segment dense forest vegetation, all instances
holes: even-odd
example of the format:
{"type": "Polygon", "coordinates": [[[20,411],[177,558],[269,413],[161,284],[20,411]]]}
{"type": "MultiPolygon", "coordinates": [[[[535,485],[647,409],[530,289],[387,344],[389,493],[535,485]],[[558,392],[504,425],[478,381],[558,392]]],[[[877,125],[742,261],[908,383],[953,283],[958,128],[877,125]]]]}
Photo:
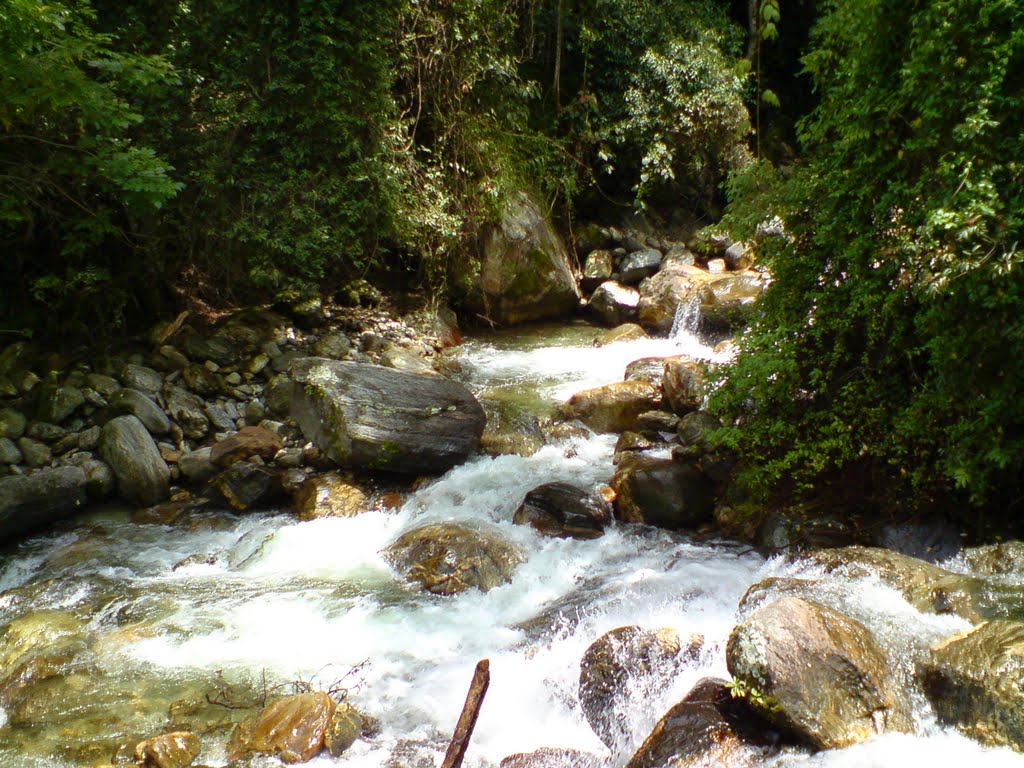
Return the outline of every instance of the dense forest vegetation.
{"type": "Polygon", "coordinates": [[[1024,320],[1020,319],[1024,152],[1024,7],[1016,0],[749,0],[382,0],[372,3],[302,0],[194,3],[147,0],[0,0],[0,240],[6,267],[0,303],[1,340],[136,328],[191,301],[221,306],[335,288],[360,275],[457,300],[473,265],[474,240],[505,194],[524,188],[543,196],[567,232],[581,219],[641,207],[688,209],[710,225],[728,202],[722,226],[755,243],[774,280],[713,405],[734,424],[722,439],[746,461],[751,488],[797,495],[828,488],[837,503],[912,501],[925,509],[940,502],[996,504],[1013,515],[1024,450],[1024,320]]]}

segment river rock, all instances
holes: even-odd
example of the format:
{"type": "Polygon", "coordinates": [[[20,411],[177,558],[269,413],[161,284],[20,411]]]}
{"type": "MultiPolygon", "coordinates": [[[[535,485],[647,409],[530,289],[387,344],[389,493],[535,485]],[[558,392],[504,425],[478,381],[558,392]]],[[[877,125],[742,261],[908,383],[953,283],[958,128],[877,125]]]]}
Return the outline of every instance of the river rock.
{"type": "Polygon", "coordinates": [[[78,388],[70,386],[45,385],[40,389],[37,413],[37,418],[42,421],[56,424],[60,424],[70,417],[80,406],[84,405],[86,401],[84,393],[78,388]]]}
{"type": "Polygon", "coordinates": [[[588,306],[604,324],[611,326],[617,326],[635,319],[637,315],[637,308],[640,298],[640,293],[634,288],[627,286],[615,281],[610,280],[601,284],[594,292],[590,299],[588,306]]]}
{"type": "Polygon", "coordinates": [[[698,410],[685,414],[680,420],[677,428],[677,432],[681,446],[687,449],[689,453],[696,455],[706,454],[710,449],[709,436],[714,432],[722,427],[721,421],[710,413],[698,410]]]}
{"type": "Polygon", "coordinates": [[[112,470],[105,462],[95,459],[88,459],[82,462],[81,467],[86,475],[86,488],[90,499],[104,499],[113,494],[117,485],[117,479],[112,470]]]}
{"type": "Polygon", "coordinates": [[[140,742],[135,748],[134,755],[136,762],[140,768],[187,768],[192,765],[200,753],[201,749],[200,739],[195,733],[187,732],[171,732],[140,742]]]}
{"type": "Polygon", "coordinates": [[[330,472],[313,476],[304,481],[294,495],[292,507],[295,515],[301,520],[310,520],[326,517],[354,517],[368,508],[368,500],[366,494],[358,487],[335,472],[330,472]]]}
{"type": "Polygon", "coordinates": [[[591,539],[601,536],[612,519],[610,505],[599,497],[585,490],[564,482],[555,482],[542,485],[528,492],[512,518],[515,524],[527,524],[546,535],[564,538],[591,539]]]}
{"type": "Polygon", "coordinates": [[[716,279],[709,281],[701,295],[700,311],[703,320],[719,330],[734,330],[746,324],[752,315],[755,303],[766,287],[766,280],[761,273],[751,270],[744,270],[716,275],[716,279]]]}
{"type": "Polygon", "coordinates": [[[382,353],[380,357],[380,364],[390,368],[413,373],[433,374],[435,371],[431,363],[422,354],[418,354],[414,351],[395,344],[389,344],[382,353]]]}
{"type": "Polygon", "coordinates": [[[637,417],[634,425],[637,430],[642,431],[653,431],[667,435],[675,434],[679,426],[680,420],[678,416],[670,412],[657,410],[644,412],[637,417]]]}
{"type": "Polygon", "coordinates": [[[996,620],[981,624],[941,642],[932,648],[920,671],[923,686],[940,720],[946,724],[954,725],[970,737],[988,745],[1008,745],[1018,752],[1024,752],[1024,622],[996,620]]]}
{"type": "Polygon", "coordinates": [[[635,360],[627,364],[624,374],[624,381],[646,381],[658,388],[661,389],[664,376],[665,357],[648,357],[635,360]]]}
{"type": "Polygon", "coordinates": [[[707,378],[705,364],[698,360],[687,356],[665,358],[663,385],[666,399],[674,412],[680,417],[701,407],[704,398],[707,378]]]}
{"type": "Polygon", "coordinates": [[[655,274],[660,268],[663,256],[661,252],[653,248],[646,247],[629,254],[622,262],[619,269],[620,275],[620,280],[623,284],[630,285],[638,284],[645,278],[655,274]]]}
{"type": "Polygon", "coordinates": [[[265,461],[270,461],[283,446],[280,436],[269,430],[258,426],[248,426],[235,433],[215,443],[211,449],[210,460],[219,467],[228,467],[238,461],[254,456],[258,456],[265,461]]]}
{"type": "Polygon", "coordinates": [[[202,439],[209,431],[210,423],[205,413],[206,403],[196,395],[184,388],[170,383],[164,387],[163,394],[168,413],[180,427],[184,435],[189,438],[195,440],[202,439]]]}
{"type": "Polygon", "coordinates": [[[85,381],[88,387],[96,392],[107,400],[123,386],[113,377],[102,374],[92,372],[85,375],[85,381]]]}
{"type": "Polygon", "coordinates": [[[672,330],[678,307],[699,300],[702,286],[700,282],[702,270],[692,267],[676,265],[663,269],[643,282],[640,287],[640,298],[637,305],[638,322],[645,328],[657,334],[666,335],[672,330]]]}
{"type": "Polygon", "coordinates": [[[352,347],[351,341],[346,334],[340,331],[332,331],[322,335],[313,346],[313,350],[316,356],[340,360],[347,357],[352,347]]]}
{"type": "Polygon", "coordinates": [[[86,474],[80,467],[66,466],[52,469],[46,469],[26,475],[17,475],[0,478],[0,541],[10,541],[31,532],[42,529],[54,522],[69,517],[81,509],[87,498],[86,486],[87,482],[86,474]]]}
{"type": "Polygon", "coordinates": [[[39,421],[30,421],[25,433],[26,437],[49,444],[55,443],[65,438],[68,434],[68,430],[52,423],[39,421]]]}
{"type": "Polygon", "coordinates": [[[363,731],[365,723],[364,719],[357,709],[347,702],[337,704],[324,736],[325,749],[334,757],[340,756],[352,746],[359,737],[363,731]]]}
{"type": "Polygon", "coordinates": [[[326,456],[340,466],[390,470],[405,473],[440,473],[463,461],[477,449],[486,421],[482,406],[465,386],[440,376],[409,373],[380,366],[319,358],[304,358],[292,364],[289,375],[295,383],[291,393],[290,412],[308,440],[312,441],[326,456]]]}
{"type": "Polygon", "coordinates": [[[337,705],[325,692],[295,694],[272,701],[257,715],[243,720],[233,732],[228,747],[228,760],[236,760],[259,754],[276,757],[286,764],[307,762],[323,750],[325,746],[325,736],[337,705]]]}
{"type": "Polygon", "coordinates": [[[614,343],[622,341],[629,341],[648,338],[646,331],[641,327],[634,323],[625,323],[614,328],[598,337],[593,343],[595,347],[602,347],[614,343]]]}
{"type": "Polygon", "coordinates": [[[0,437],[14,441],[21,437],[24,433],[27,426],[27,417],[19,411],[11,408],[0,409],[0,437]]]}
{"type": "Polygon", "coordinates": [[[163,385],[163,376],[151,368],[139,365],[129,364],[123,367],[120,374],[121,383],[126,387],[138,390],[154,398],[160,391],[163,385]]]}
{"type": "Polygon", "coordinates": [[[623,626],[604,634],[588,647],[580,662],[579,695],[582,710],[589,724],[605,745],[614,750],[630,741],[629,711],[639,702],[631,700],[631,696],[654,693],[668,685],[677,672],[682,660],[679,635],[672,629],[646,630],[638,626],[623,626]]]}
{"type": "Polygon", "coordinates": [[[99,451],[104,460],[111,468],[117,478],[119,494],[125,500],[143,505],[153,505],[167,498],[169,494],[170,472],[150,434],[136,416],[129,415],[115,418],[102,427],[99,443],[99,451]]]}
{"type": "Polygon", "coordinates": [[[582,255],[586,255],[598,249],[606,249],[612,247],[615,242],[609,229],[595,222],[586,222],[576,227],[573,232],[573,238],[576,244],[577,251],[582,255]]]}
{"type": "Polygon", "coordinates": [[[585,261],[581,283],[585,290],[590,291],[611,278],[614,272],[614,255],[610,250],[599,249],[590,252],[585,261]]]}
{"type": "Polygon", "coordinates": [[[171,424],[167,416],[159,406],[149,397],[141,391],[126,386],[112,396],[109,401],[111,412],[116,415],[133,415],[138,418],[150,433],[156,435],[163,435],[170,431],[171,424]]]}
{"type": "Polygon", "coordinates": [[[578,305],[580,297],[565,247],[537,203],[523,192],[507,196],[503,204],[499,223],[484,230],[479,277],[470,298],[470,309],[501,324],[515,324],[565,315],[578,305]]]}
{"type": "Polygon", "coordinates": [[[246,461],[236,461],[212,479],[210,486],[231,509],[241,512],[268,505],[283,494],[281,471],[246,461]]]}
{"type": "Polygon", "coordinates": [[[429,524],[410,530],[402,535],[382,553],[409,581],[417,581],[430,593],[445,595],[455,594],[470,588],[477,588],[484,592],[511,581],[514,570],[523,559],[522,554],[496,531],[452,522],[442,522],[429,524]]]}
{"type": "Polygon", "coordinates": [[[212,450],[212,446],[205,446],[194,451],[186,452],[179,457],[178,466],[183,476],[193,483],[201,483],[211,478],[218,472],[218,468],[212,461],[210,457],[212,450]]]}
{"type": "Polygon", "coordinates": [[[209,370],[203,365],[192,363],[184,368],[182,372],[182,379],[189,390],[204,397],[210,397],[216,395],[221,389],[221,382],[217,374],[209,370]]]}
{"type": "Polygon", "coordinates": [[[711,519],[714,509],[713,484],[701,471],[692,465],[668,459],[637,456],[621,461],[611,485],[616,491],[615,510],[617,518],[625,522],[642,523],[672,530],[695,527],[711,519]]]}
{"type": "Polygon", "coordinates": [[[1024,574],[1024,542],[1017,540],[1012,540],[983,546],[968,548],[962,551],[961,556],[962,560],[972,572],[985,576],[999,576],[1024,574]]]}
{"type": "Polygon", "coordinates": [[[908,730],[910,723],[905,694],[898,691],[885,655],[864,625],[832,609],[807,600],[786,597],[762,607],[733,629],[727,645],[727,664],[739,691],[743,691],[753,708],[780,727],[819,750],[846,747],[891,730],[908,730]]]}
{"type": "Polygon", "coordinates": [[[30,437],[22,437],[16,442],[16,446],[22,455],[24,463],[33,468],[40,468],[49,466],[53,460],[51,449],[43,443],[30,437]]]}
{"type": "Polygon", "coordinates": [[[18,464],[23,460],[23,456],[13,441],[6,437],[0,437],[0,465],[7,465],[18,464]]]}
{"type": "Polygon", "coordinates": [[[575,749],[543,747],[532,752],[509,755],[501,760],[498,768],[600,768],[605,762],[595,754],[575,749]]]}
{"type": "Polygon", "coordinates": [[[189,357],[194,360],[204,361],[209,360],[220,366],[240,365],[252,357],[270,342],[280,344],[285,341],[290,324],[287,319],[276,313],[261,308],[249,308],[234,314],[220,322],[212,329],[189,329],[183,346],[189,357]]]}
{"type": "Polygon", "coordinates": [[[645,381],[623,381],[585,390],[574,395],[559,408],[559,415],[566,420],[577,419],[597,432],[620,432],[631,428],[637,416],[641,413],[659,408],[662,401],[661,393],[658,388],[645,381]]]}

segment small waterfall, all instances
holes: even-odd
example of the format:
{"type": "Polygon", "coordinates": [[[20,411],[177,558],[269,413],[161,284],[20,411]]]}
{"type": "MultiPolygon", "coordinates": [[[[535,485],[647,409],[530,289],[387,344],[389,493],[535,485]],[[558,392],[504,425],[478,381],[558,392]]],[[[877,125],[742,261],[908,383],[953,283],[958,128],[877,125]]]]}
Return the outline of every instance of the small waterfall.
{"type": "Polygon", "coordinates": [[[677,305],[669,338],[675,339],[684,334],[697,336],[700,322],[700,295],[694,291],[677,305]]]}

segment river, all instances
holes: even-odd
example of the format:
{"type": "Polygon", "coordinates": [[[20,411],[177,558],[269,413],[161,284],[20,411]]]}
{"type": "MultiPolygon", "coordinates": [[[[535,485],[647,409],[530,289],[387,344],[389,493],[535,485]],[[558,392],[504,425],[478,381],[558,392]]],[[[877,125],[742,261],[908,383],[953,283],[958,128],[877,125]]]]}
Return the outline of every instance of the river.
{"type": "MultiPolygon", "coordinates": [[[[0,765],[12,768],[79,768],[103,763],[117,739],[163,732],[171,712],[200,709],[211,700],[230,705],[243,684],[270,687],[297,680],[318,687],[344,686],[354,704],[379,721],[378,731],[337,760],[322,755],[308,765],[363,768],[439,766],[477,659],[491,659],[491,683],[467,757],[466,768],[494,767],[506,755],[546,746],[579,748],[604,756],[609,768],[621,767],[651,726],[704,675],[726,676],[723,647],[736,618],[736,606],[749,586],[770,575],[807,574],[807,566],[768,559],[731,542],[695,542],[682,535],[622,526],[591,542],[545,538],[510,519],[528,489],[557,479],[589,487],[610,479],[613,436],[594,436],[545,447],[532,456],[477,457],[417,491],[399,511],[369,511],[354,518],[299,522],[285,513],[196,515],[189,525],[139,524],[126,509],[98,511],[72,527],[25,542],[0,562],[0,661],[28,648],[51,648],[64,663],[62,674],[36,686],[27,701],[0,711],[0,765]],[[610,754],[587,725],[576,699],[579,661],[588,645],[606,631],[629,623],[704,636],[704,649],[665,690],[632,690],[625,712],[635,738],[610,754]],[[378,553],[411,526],[441,520],[486,520],[528,555],[508,586],[450,597],[427,596],[401,581],[378,553]]],[[[621,379],[626,364],[641,357],[683,352],[710,358],[714,352],[690,335],[593,347],[594,328],[571,326],[473,338],[460,350],[459,373],[484,400],[540,414],[578,390],[621,379]]],[[[1006,749],[987,749],[937,724],[921,696],[913,735],[889,735],[850,749],[780,757],[773,765],[831,768],[1023,765],[1024,758],[1006,749]]],[[[871,580],[847,581],[812,573],[822,580],[820,599],[867,623],[887,648],[894,664],[910,668],[913,648],[968,627],[961,619],[919,614],[894,592],[871,580]]],[[[200,764],[224,765],[223,734],[205,739],[200,764]]]]}

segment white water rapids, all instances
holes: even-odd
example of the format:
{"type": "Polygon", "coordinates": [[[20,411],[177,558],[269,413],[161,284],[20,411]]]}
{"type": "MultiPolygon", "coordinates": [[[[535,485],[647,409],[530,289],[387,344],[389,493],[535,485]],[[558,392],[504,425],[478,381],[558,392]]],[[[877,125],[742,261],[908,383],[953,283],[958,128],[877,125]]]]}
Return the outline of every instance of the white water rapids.
{"type": "MultiPolygon", "coordinates": [[[[602,436],[544,448],[532,457],[477,457],[420,490],[397,512],[368,512],[354,518],[299,522],[285,513],[219,518],[195,529],[131,523],[125,515],[100,515],[72,532],[34,539],[0,562],[0,590],[20,589],[0,595],[0,622],[9,622],[26,608],[19,596],[35,582],[53,579],[32,598],[32,610],[75,608],[102,589],[108,592],[88,620],[97,662],[108,674],[170,685],[180,679],[260,677],[276,682],[302,678],[327,687],[357,664],[361,670],[345,679],[356,707],[379,720],[380,731],[337,759],[321,755],[308,765],[362,768],[439,766],[478,658],[491,659],[491,684],[467,755],[466,768],[494,767],[505,755],[547,747],[570,747],[594,752],[619,768],[662,714],[705,675],[727,676],[723,650],[741,597],[750,585],[770,575],[791,575],[799,569],[724,543],[696,543],[666,532],[615,527],[599,540],[581,541],[544,538],[528,527],[510,524],[513,512],[529,489],[557,479],[588,487],[610,479],[613,436],[602,436]],[[629,624],[675,628],[682,638],[700,632],[706,649],[665,691],[635,691],[628,715],[638,740],[610,755],[583,718],[576,698],[580,659],[588,645],[609,629],[629,624]],[[511,583],[484,593],[473,591],[452,597],[429,596],[402,582],[378,553],[402,532],[428,520],[486,520],[528,554],[511,583]]],[[[683,353],[712,356],[693,336],[591,347],[592,329],[575,328],[558,336],[493,336],[466,344],[461,365],[471,388],[534,390],[547,402],[563,399],[581,389],[621,379],[626,364],[641,357],[683,353]]],[[[917,734],[886,736],[855,748],[779,758],[775,765],[819,768],[1020,766],[1024,758],[1006,749],[988,749],[936,724],[925,702],[917,703],[917,734]]],[[[967,628],[960,619],[921,615],[894,592],[871,580],[833,584],[826,578],[820,599],[867,623],[900,665],[911,645],[967,628]]],[[[14,746],[9,727],[0,726],[0,765],[12,768],[63,768],[80,764],[14,746]]],[[[199,763],[224,765],[225,755],[205,743],[199,763]]],[[[161,728],[166,711],[152,713],[153,729],[161,728]]]]}

